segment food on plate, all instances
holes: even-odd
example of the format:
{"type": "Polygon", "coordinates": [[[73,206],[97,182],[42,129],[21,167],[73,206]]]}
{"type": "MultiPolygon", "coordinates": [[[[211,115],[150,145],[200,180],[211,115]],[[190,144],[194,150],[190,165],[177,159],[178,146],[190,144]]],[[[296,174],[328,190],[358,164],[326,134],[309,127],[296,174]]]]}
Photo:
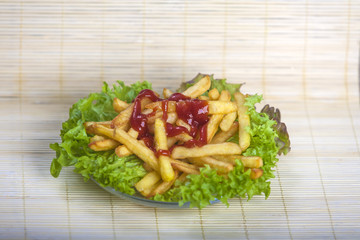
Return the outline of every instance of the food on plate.
{"type": "Polygon", "coordinates": [[[93,93],[77,102],[71,107],[68,120],[62,124],[61,137],[62,142],[51,144],[51,148],[57,152],[51,164],[51,175],[58,177],[63,166],[75,166],[74,171],[82,175],[85,180],[92,178],[103,186],[109,186],[118,191],[131,195],[138,193],[148,199],[167,202],[178,202],[180,206],[189,201],[191,207],[205,207],[216,198],[228,205],[228,199],[236,196],[250,199],[255,195],[265,194],[266,199],[270,193],[270,179],[274,177],[273,172],[278,160],[277,155],[286,154],[290,151],[290,141],[286,126],[280,119],[280,111],[266,104],[260,113],[255,110],[255,104],[260,103],[263,97],[257,94],[251,95],[240,92],[241,84],[230,84],[224,79],[214,79],[212,75],[199,74],[192,81],[182,84],[176,93],[164,87],[162,97],[151,89],[151,84],[147,82],[137,82],[128,87],[120,81],[111,88],[105,82],[101,93],[93,93]]]}

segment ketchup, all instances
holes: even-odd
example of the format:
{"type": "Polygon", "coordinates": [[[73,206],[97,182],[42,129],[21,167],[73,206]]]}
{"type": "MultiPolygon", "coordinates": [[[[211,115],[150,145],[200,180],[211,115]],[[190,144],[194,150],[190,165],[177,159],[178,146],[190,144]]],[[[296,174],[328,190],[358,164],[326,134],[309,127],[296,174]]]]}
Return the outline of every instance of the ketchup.
{"type": "Polygon", "coordinates": [[[173,147],[169,150],[162,150],[156,151],[154,147],[154,137],[148,132],[147,119],[155,114],[156,109],[151,113],[146,115],[141,113],[141,99],[148,98],[152,101],[162,101],[162,108],[163,114],[162,119],[165,123],[165,127],[167,136],[172,137],[182,133],[187,133],[194,138],[183,145],[186,147],[204,146],[207,142],[207,123],[209,119],[208,114],[208,105],[207,101],[196,99],[192,99],[180,93],[173,93],[168,99],[164,100],[156,96],[156,95],[151,89],[143,89],[134,100],[134,106],[130,121],[131,127],[139,132],[138,138],[144,141],[146,146],[155,152],[157,157],[161,155],[170,156],[173,147]],[[180,126],[175,126],[169,123],[166,123],[168,116],[168,101],[176,101],[176,111],[178,118],[189,124],[191,130],[189,132],[187,128],[180,126]]]}
{"type": "Polygon", "coordinates": [[[134,106],[132,114],[130,120],[131,127],[139,133],[139,137],[137,138],[141,139],[146,135],[148,135],[147,118],[151,115],[146,115],[141,113],[141,100],[144,98],[148,98],[152,100],[153,101],[157,101],[161,100],[161,99],[157,97],[153,91],[148,89],[143,89],[138,95],[135,99],[134,102],[134,106]]]}
{"type": "Polygon", "coordinates": [[[171,154],[169,150],[167,150],[159,149],[156,153],[156,157],[159,157],[161,155],[166,156],[170,156],[171,154]]]}

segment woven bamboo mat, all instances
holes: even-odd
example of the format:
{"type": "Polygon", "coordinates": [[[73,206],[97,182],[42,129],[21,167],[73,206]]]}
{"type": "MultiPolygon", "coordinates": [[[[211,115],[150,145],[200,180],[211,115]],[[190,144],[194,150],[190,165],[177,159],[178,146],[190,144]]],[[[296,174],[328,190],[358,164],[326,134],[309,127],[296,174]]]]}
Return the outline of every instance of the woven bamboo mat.
{"type": "Polygon", "coordinates": [[[0,239],[274,239],[360,239],[360,144],[359,77],[360,1],[149,1],[109,0],[45,1],[33,0],[25,1],[2,0],[0,4],[0,185],[0,239]],[[58,179],[53,179],[48,170],[54,154],[48,147],[49,143],[58,141],[61,122],[67,119],[68,109],[78,99],[100,89],[103,81],[112,83],[119,79],[129,83],[139,80],[150,80],[157,91],[165,87],[176,89],[179,84],[194,77],[198,72],[213,73],[217,77],[225,77],[231,82],[247,82],[242,91],[250,93],[264,93],[265,101],[281,109],[283,120],[287,123],[292,142],[292,153],[280,159],[269,200],[260,195],[248,202],[243,199],[231,199],[229,208],[219,204],[200,210],[195,209],[175,210],[144,207],[110,195],[91,182],[84,183],[81,177],[70,168],[63,170],[58,179]]]}

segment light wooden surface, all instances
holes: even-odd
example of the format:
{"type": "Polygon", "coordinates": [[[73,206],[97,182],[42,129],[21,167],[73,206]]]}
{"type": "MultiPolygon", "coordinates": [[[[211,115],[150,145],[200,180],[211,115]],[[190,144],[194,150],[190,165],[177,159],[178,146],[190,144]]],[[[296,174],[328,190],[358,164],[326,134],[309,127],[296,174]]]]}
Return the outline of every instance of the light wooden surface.
{"type": "Polygon", "coordinates": [[[360,1],[130,1],[108,0],[76,1],[2,0],[0,4],[0,212],[0,239],[264,239],[356,239],[360,238],[360,149],[359,75],[360,1]],[[119,79],[129,83],[139,80],[150,80],[157,91],[165,86],[175,90],[178,84],[195,76],[198,72],[213,73],[218,77],[226,77],[231,82],[247,82],[242,91],[250,93],[263,93],[267,103],[280,108],[291,136],[292,153],[280,159],[276,173],[278,177],[272,181],[272,194],[266,201],[260,196],[250,201],[235,199],[230,200],[230,207],[219,204],[203,209],[174,210],[143,207],[110,195],[91,182],[84,183],[80,175],[73,173],[71,168],[65,169],[57,180],[49,174],[50,163],[54,155],[47,145],[58,140],[61,122],[67,119],[68,109],[78,99],[100,89],[102,81],[112,83],[119,79]]]}

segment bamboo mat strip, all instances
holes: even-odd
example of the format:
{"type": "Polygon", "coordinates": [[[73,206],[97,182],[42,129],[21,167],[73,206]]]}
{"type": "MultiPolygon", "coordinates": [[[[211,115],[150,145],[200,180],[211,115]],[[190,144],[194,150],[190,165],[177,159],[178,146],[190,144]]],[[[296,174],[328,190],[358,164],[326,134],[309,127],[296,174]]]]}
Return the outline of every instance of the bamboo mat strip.
{"type": "Polygon", "coordinates": [[[360,145],[359,76],[360,1],[224,1],[118,1],[114,0],[66,1],[9,1],[0,2],[0,118],[2,123],[0,127],[0,239],[220,239],[302,239],[306,238],[343,239],[359,239],[360,199],[360,145]],[[216,77],[226,77],[232,82],[246,82],[243,92],[264,93],[265,101],[281,109],[283,120],[287,123],[292,142],[292,153],[280,158],[270,197],[266,202],[261,195],[250,200],[234,198],[230,200],[230,207],[219,204],[201,210],[195,209],[176,210],[145,207],[120,199],[105,192],[92,182],[85,182],[69,168],[64,170],[57,180],[50,176],[49,167],[54,154],[48,147],[49,143],[59,141],[59,130],[68,113],[70,106],[80,98],[100,89],[103,81],[113,83],[119,79],[129,84],[139,80],[150,80],[157,91],[167,86],[174,91],[180,83],[190,79],[199,72],[214,73],[216,77]]]}

